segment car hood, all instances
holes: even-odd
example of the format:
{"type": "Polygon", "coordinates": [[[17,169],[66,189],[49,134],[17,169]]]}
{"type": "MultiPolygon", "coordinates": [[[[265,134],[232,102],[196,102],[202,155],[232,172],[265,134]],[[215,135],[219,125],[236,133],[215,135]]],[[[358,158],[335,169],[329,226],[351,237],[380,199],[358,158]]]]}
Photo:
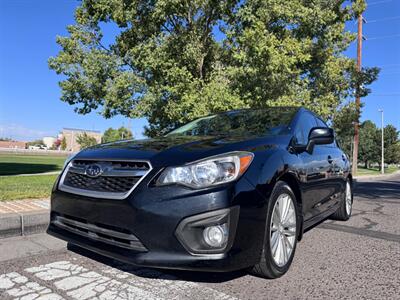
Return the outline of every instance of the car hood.
{"type": "Polygon", "coordinates": [[[280,145],[288,144],[289,140],[289,136],[284,136],[266,136],[262,137],[240,136],[171,136],[149,139],[121,141],[112,143],[102,144],[83,150],[77,154],[76,158],[81,159],[93,159],[132,160],[136,159],[141,160],[150,160],[153,166],[159,166],[176,165],[181,164],[211,156],[234,151],[247,151],[256,152],[278,147],[280,145]]]}

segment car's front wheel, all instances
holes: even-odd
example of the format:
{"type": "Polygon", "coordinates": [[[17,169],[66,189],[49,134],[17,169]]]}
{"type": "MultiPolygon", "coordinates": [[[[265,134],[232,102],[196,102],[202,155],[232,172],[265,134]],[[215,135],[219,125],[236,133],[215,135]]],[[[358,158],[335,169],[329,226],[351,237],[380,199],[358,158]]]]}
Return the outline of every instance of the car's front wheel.
{"type": "Polygon", "coordinates": [[[297,242],[297,211],[296,198],[289,185],[284,182],[278,182],[274,188],[268,208],[265,239],[260,263],[254,266],[251,271],[255,275],[266,278],[272,279],[280,277],[288,271],[293,259],[297,242]]]}

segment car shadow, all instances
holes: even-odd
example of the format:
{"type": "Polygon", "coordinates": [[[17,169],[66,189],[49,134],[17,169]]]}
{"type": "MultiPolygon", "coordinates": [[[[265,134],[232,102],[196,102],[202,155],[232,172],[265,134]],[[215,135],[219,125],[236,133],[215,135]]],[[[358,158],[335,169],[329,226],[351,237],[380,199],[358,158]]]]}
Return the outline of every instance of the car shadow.
{"type": "Polygon", "coordinates": [[[229,281],[248,275],[247,270],[242,270],[230,272],[204,272],[188,271],[168,269],[160,269],[144,267],[140,267],[115,260],[101,255],[91,251],[69,243],[67,247],[70,251],[98,262],[117,269],[121,271],[129,273],[136,276],[151,279],[158,279],[173,280],[208,283],[221,283],[229,281]]]}
{"type": "Polygon", "coordinates": [[[396,200],[400,199],[400,181],[388,180],[378,181],[374,182],[370,181],[357,181],[355,184],[354,194],[357,198],[357,200],[362,200],[362,198],[369,199],[385,199],[396,200]]]}
{"type": "Polygon", "coordinates": [[[24,163],[7,163],[1,162],[0,165],[0,176],[16,175],[23,174],[32,174],[50,172],[54,171],[58,171],[60,168],[58,165],[54,164],[46,164],[24,163]]]}

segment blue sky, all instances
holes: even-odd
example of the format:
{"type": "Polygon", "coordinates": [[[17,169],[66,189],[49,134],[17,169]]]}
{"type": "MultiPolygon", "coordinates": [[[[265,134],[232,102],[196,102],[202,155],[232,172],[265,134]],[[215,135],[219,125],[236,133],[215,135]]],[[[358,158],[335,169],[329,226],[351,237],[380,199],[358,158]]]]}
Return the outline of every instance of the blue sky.
{"type": "MultiPolygon", "coordinates": [[[[71,106],[59,100],[60,92],[57,82],[61,78],[47,67],[47,58],[56,55],[60,48],[55,42],[56,35],[66,35],[66,25],[74,23],[73,14],[79,2],[74,0],[0,0],[0,137],[10,137],[20,140],[30,140],[47,135],[55,135],[64,127],[72,127],[99,130],[103,131],[109,127],[130,126],[136,137],[141,137],[145,120],[141,119],[128,120],[122,117],[115,117],[111,119],[105,119],[94,113],[84,116],[76,114],[71,106]]],[[[363,99],[365,103],[362,119],[370,119],[380,125],[379,107],[385,110],[385,124],[391,123],[400,129],[400,0],[371,0],[365,15],[367,22],[364,26],[364,34],[367,39],[363,45],[363,66],[380,66],[382,70],[379,80],[371,86],[373,91],[371,95],[363,99]]],[[[345,54],[355,58],[356,51],[355,42],[345,54]]],[[[348,29],[356,31],[356,24],[348,23],[348,29]]]]}

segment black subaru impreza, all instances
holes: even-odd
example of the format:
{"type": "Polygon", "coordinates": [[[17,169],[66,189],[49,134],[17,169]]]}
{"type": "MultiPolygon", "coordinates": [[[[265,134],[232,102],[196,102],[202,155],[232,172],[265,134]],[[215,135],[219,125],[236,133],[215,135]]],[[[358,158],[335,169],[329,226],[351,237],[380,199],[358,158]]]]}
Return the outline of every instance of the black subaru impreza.
{"type": "Polygon", "coordinates": [[[150,267],[208,271],[227,271],[249,268],[253,273],[266,278],[277,278],[287,271],[293,259],[297,243],[307,228],[329,217],[341,220],[349,219],[352,209],[352,178],[348,159],[335,140],[334,133],[317,115],[303,108],[287,107],[272,107],[258,110],[237,110],[203,117],[176,129],[161,138],[123,141],[99,145],[82,151],[68,160],[53,189],[51,204],[51,221],[47,233],[92,251],[131,264],[150,267]]]}

